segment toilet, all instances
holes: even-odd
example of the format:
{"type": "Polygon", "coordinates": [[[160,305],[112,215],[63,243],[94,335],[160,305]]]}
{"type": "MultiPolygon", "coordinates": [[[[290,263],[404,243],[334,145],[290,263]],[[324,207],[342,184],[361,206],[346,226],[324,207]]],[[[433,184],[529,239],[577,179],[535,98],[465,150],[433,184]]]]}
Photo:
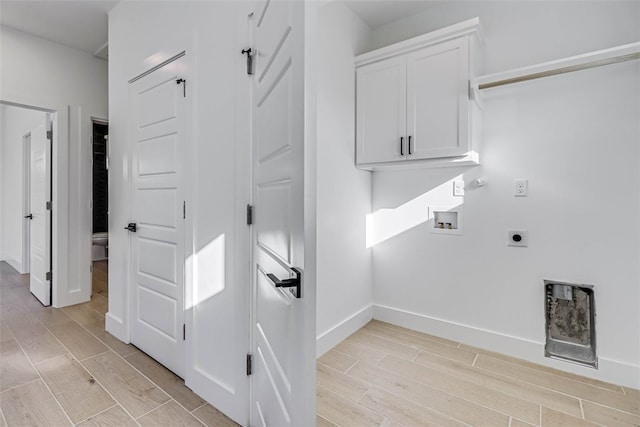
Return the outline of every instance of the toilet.
{"type": "Polygon", "coordinates": [[[99,246],[104,247],[104,253],[105,257],[108,257],[108,233],[106,232],[101,232],[97,233],[92,234],[92,244],[95,246],[99,246]]]}

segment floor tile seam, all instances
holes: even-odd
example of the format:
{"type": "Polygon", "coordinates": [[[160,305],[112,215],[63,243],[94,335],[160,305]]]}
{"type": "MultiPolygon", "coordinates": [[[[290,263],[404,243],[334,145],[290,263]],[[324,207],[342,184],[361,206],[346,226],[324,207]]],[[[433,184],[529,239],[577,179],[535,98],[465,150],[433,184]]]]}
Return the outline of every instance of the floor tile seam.
{"type": "MultiPolygon", "coordinates": [[[[425,349],[421,345],[417,344],[410,344],[404,341],[400,338],[391,337],[384,335],[380,335],[380,333],[375,333],[378,331],[371,331],[366,329],[362,331],[362,332],[378,338],[383,339],[395,344],[399,344],[412,349],[420,351],[430,351],[425,349]]],[[[427,338],[424,338],[435,344],[439,344],[445,347],[453,350],[457,350],[458,348],[452,345],[445,344],[438,341],[432,341],[427,338]]],[[[460,351],[466,351],[465,349],[460,351]]]]}
{"type": "MultiPolygon", "coordinates": [[[[519,367],[535,373],[541,373],[549,375],[562,380],[568,381],[586,386],[595,388],[599,390],[621,395],[626,395],[621,389],[624,387],[618,384],[604,382],[609,385],[618,388],[619,390],[614,390],[587,382],[579,379],[571,378],[561,374],[557,374],[544,369],[545,365],[538,365],[543,369],[539,369],[535,367],[530,367],[515,361],[511,361],[499,358],[486,354],[482,354],[485,357],[519,367]]],[[[587,380],[595,380],[587,377],[583,377],[587,380]]]]}
{"type": "Polygon", "coordinates": [[[640,411],[637,413],[630,412],[619,408],[610,406],[599,402],[594,401],[588,398],[580,398],[581,402],[584,401],[588,402],[595,405],[615,411],[634,416],[640,418],[640,411]]]}
{"type": "Polygon", "coordinates": [[[27,385],[38,381],[42,379],[39,377],[38,377],[20,384],[16,385],[5,390],[0,391],[0,395],[1,395],[8,392],[25,385],[27,385]]]}
{"type": "MultiPolygon", "coordinates": [[[[475,385],[485,387],[491,390],[499,392],[514,398],[520,399],[539,406],[545,406],[542,402],[536,400],[524,399],[518,394],[488,384],[484,384],[480,381],[470,378],[462,373],[456,374],[446,370],[441,369],[440,367],[434,364],[429,364],[417,362],[413,362],[420,366],[424,366],[437,371],[442,374],[451,376],[458,379],[467,381],[475,385]]],[[[470,368],[480,371],[480,373],[486,372],[497,375],[503,378],[511,379],[518,382],[523,383],[530,387],[565,395],[563,393],[558,392],[541,387],[534,384],[526,383],[511,377],[507,377],[491,371],[484,370],[474,366],[467,366],[470,368]]],[[[578,398],[570,395],[566,395],[568,397],[578,400],[578,398]]]]}
{"type": "Polygon", "coordinates": [[[205,401],[206,402],[202,404],[191,411],[189,412],[192,414],[198,410],[204,407],[209,403],[205,401]]]}
{"type": "MultiPolygon", "coordinates": [[[[411,337],[424,339],[431,343],[440,344],[453,349],[458,349],[464,344],[459,342],[448,340],[451,344],[441,341],[447,339],[419,332],[412,333],[408,333],[403,331],[396,331],[400,334],[407,335],[411,337]]],[[[395,336],[389,337],[382,332],[377,331],[366,328],[363,328],[362,331],[382,338],[388,338],[386,339],[397,341],[405,345],[410,345],[399,341],[403,338],[395,338],[395,336]]]]}
{"type": "MultiPolygon", "coordinates": [[[[78,361],[78,359],[70,353],[65,351],[64,353],[60,354],[50,358],[37,362],[33,362],[34,366],[38,367],[37,366],[43,363],[49,362],[55,359],[62,357],[66,355],[70,355],[73,359],[78,361]]],[[[66,350],[68,349],[64,348],[62,349],[66,350]]]]}
{"type": "Polygon", "coordinates": [[[189,411],[175,399],[170,395],[169,394],[170,399],[166,402],[142,415],[135,420],[137,421],[139,420],[146,415],[161,408],[162,407],[167,405],[173,402],[183,409],[188,414],[195,418],[204,425],[207,426],[204,422],[194,415],[189,411]]]}
{"type": "MultiPolygon", "coordinates": [[[[188,413],[192,413],[187,408],[175,399],[173,395],[169,393],[166,389],[162,387],[154,381],[147,375],[132,364],[124,357],[120,355],[116,352],[112,350],[115,355],[121,359],[128,365],[141,375],[159,390],[163,392],[168,398],[169,396],[169,401],[173,400],[188,413]]],[[[206,402],[206,400],[189,388],[192,393],[202,400],[206,402]]],[[[144,353],[148,357],[161,366],[165,369],[169,369],[162,365],[154,359],[144,353]]]]}
{"type": "MultiPolygon", "coordinates": [[[[98,378],[97,379],[93,373],[83,364],[88,360],[96,357],[103,354],[106,354],[106,352],[82,360],[77,362],[90,374],[91,378],[93,378],[95,382],[99,384],[102,388],[110,397],[116,404],[120,406],[131,419],[135,421],[136,419],[125,407],[98,378]]],[[[136,420],[136,424],[138,424],[136,420]]]]}
{"type": "MultiPolygon", "coordinates": [[[[207,426],[207,424],[204,420],[199,417],[193,412],[189,412],[190,414],[205,426],[207,426]]],[[[234,423],[236,422],[232,420],[231,419],[221,412],[219,411],[222,415],[228,418],[234,423]]],[[[206,406],[207,402],[196,409],[194,411],[203,407],[206,406]]],[[[215,427],[215,425],[211,426],[214,427],[215,427]]]]}
{"type": "MultiPolygon", "coordinates": [[[[362,343],[358,342],[352,344],[369,349],[374,350],[378,352],[383,353],[386,355],[390,355],[389,351],[385,349],[380,349],[366,343],[362,343]]],[[[418,354],[420,350],[412,348],[410,349],[414,350],[418,350],[418,354]]],[[[401,358],[401,357],[397,355],[393,355],[396,357],[401,358]]],[[[395,342],[391,342],[391,343],[396,344],[395,342]]],[[[402,360],[406,360],[408,359],[404,359],[402,360]]]]}
{"type": "MultiPolygon", "coordinates": [[[[357,407],[373,413],[380,416],[384,419],[389,417],[382,414],[374,409],[369,408],[359,403],[373,387],[373,386],[369,387],[369,388],[358,400],[354,400],[345,396],[338,392],[334,391],[334,390],[318,384],[317,387],[324,389],[329,392],[340,397],[342,401],[343,400],[357,407]]],[[[322,417],[339,426],[341,425],[340,423],[331,419],[324,415],[321,415],[322,417]]],[[[316,409],[316,415],[318,415],[318,411],[316,409]]],[[[397,420],[393,420],[397,422],[397,420]]]]}
{"type": "Polygon", "coordinates": [[[79,361],[79,362],[98,355],[99,354],[103,354],[110,350],[110,347],[101,341],[85,328],[78,322],[74,319],[70,317],[70,321],[74,323],[89,333],[90,336],[96,339],[108,349],[107,351],[104,351],[97,354],[80,359],[65,345],[62,342],[55,333],[48,328],[43,322],[41,322],[45,327],[54,337],[65,350],[72,355],[75,359],[79,361]]]}
{"type": "MultiPolygon", "coordinates": [[[[456,392],[444,390],[440,387],[430,384],[413,377],[409,377],[381,366],[377,365],[377,367],[399,377],[406,379],[411,380],[430,388],[441,392],[467,402],[506,416],[515,418],[526,423],[530,423],[530,421],[524,421],[521,417],[503,411],[499,409],[489,407],[482,403],[465,397],[456,392]]],[[[466,378],[459,377],[443,372],[438,372],[445,377],[452,377],[457,380],[463,381],[470,384],[470,385],[488,389],[491,391],[507,396],[525,404],[529,404],[535,406],[539,409],[542,405],[538,403],[493,388],[464,379],[466,378]]]]}
{"type": "Polygon", "coordinates": [[[87,421],[88,420],[92,418],[102,414],[116,407],[120,407],[119,403],[114,401],[114,404],[111,406],[103,410],[102,410],[95,414],[89,416],[74,424],[75,425],[77,425],[87,421]]]}
{"type": "Polygon", "coordinates": [[[321,387],[335,394],[348,401],[353,403],[359,400],[374,386],[372,383],[350,376],[350,378],[363,383],[368,387],[366,391],[362,393],[362,395],[356,399],[351,398],[346,396],[341,392],[334,389],[334,388],[323,385],[316,382],[317,386],[321,387]]]}
{"type": "MultiPolygon", "coordinates": [[[[523,383],[533,387],[538,388],[556,393],[575,399],[579,402],[583,400],[614,410],[637,416],[640,416],[640,413],[636,414],[632,412],[605,404],[601,402],[596,401],[591,398],[578,396],[573,394],[569,394],[569,393],[526,381],[494,371],[481,368],[477,366],[473,368],[480,370],[479,371],[492,373],[501,377],[509,378],[520,383],[523,383]]],[[[558,409],[552,409],[564,413],[566,413],[558,409]]],[[[625,395],[620,394],[621,397],[625,395]]]]}
{"type": "Polygon", "coordinates": [[[339,350],[335,348],[333,348],[329,351],[334,351],[343,355],[347,356],[351,358],[356,359],[356,364],[357,362],[357,361],[361,360],[361,359],[351,354],[346,353],[339,350]]]}
{"type": "MultiPolygon", "coordinates": [[[[114,403],[114,406],[118,405],[122,407],[122,406],[112,393],[110,393],[106,387],[96,378],[82,362],[90,358],[87,358],[80,360],[72,353],[61,343],[62,347],[68,352],[64,354],[70,355],[73,361],[77,362],[80,367],[88,374],[90,378],[94,380],[101,388],[111,399],[114,403]]],[[[131,414],[123,408],[124,411],[132,418],[131,414]]],[[[87,418],[88,419],[98,414],[94,414],[87,418]]],[[[46,382],[43,377],[43,382],[47,383],[46,382]]],[[[63,355],[59,356],[56,357],[65,356],[63,355]]],[[[99,354],[104,354],[103,352],[99,354]]],[[[41,373],[38,371],[39,375],[41,373]]],[[[64,412],[66,412],[63,407],[64,412]]],[[[95,355],[94,357],[99,355],[95,355]]]]}
{"type": "MultiPolygon", "coordinates": [[[[416,382],[431,389],[445,394],[448,396],[454,397],[465,402],[508,417],[515,417],[513,415],[494,408],[489,407],[482,403],[471,400],[453,392],[447,391],[433,385],[428,384],[415,378],[409,378],[403,375],[380,366],[377,367],[393,375],[416,382]]],[[[530,403],[537,406],[542,406],[540,405],[514,396],[508,395],[526,403],[530,403]]],[[[507,393],[503,393],[497,390],[490,389],[492,390],[507,395],[507,393]]],[[[519,421],[520,417],[515,416],[519,421]]],[[[375,388],[376,384],[372,384],[375,388]]],[[[458,421],[462,422],[461,420],[455,419],[458,421]]]]}
{"type": "Polygon", "coordinates": [[[27,360],[38,376],[41,381],[64,415],[68,420],[73,427],[75,425],[66,411],[43,377],[40,372],[31,361],[24,350],[18,341],[18,346],[20,347],[24,354],[27,360]]]}
{"type": "Polygon", "coordinates": [[[114,352],[112,349],[108,348],[108,349],[99,353],[85,357],[86,358],[78,359],[78,358],[74,356],[74,357],[77,361],[81,363],[87,360],[98,356],[103,355],[110,352],[114,352]]]}
{"type": "Polygon", "coordinates": [[[430,340],[435,341],[447,341],[457,346],[464,345],[464,343],[459,342],[436,335],[428,333],[415,330],[391,323],[375,319],[372,319],[376,321],[383,324],[382,328],[397,330],[401,333],[408,335],[420,337],[425,337],[430,340]]]}
{"type": "MultiPolygon", "coordinates": [[[[112,351],[118,355],[119,355],[115,350],[114,348],[109,345],[109,344],[102,340],[95,334],[82,324],[76,321],[75,319],[71,318],[71,320],[78,324],[78,325],[93,337],[105,346],[108,350],[95,355],[89,357],[94,357],[100,354],[103,354],[109,352],[107,351],[112,351]]],[[[136,351],[132,351],[132,352],[126,355],[127,356],[128,356],[134,353],[136,351]]],[[[88,358],[86,358],[82,360],[86,360],[88,358]]],[[[105,328],[105,332],[107,332],[106,330],[105,328]]]]}
{"type": "Polygon", "coordinates": [[[0,417],[4,423],[5,426],[9,426],[9,424],[7,420],[5,414],[4,416],[4,412],[0,407],[0,417]]]}
{"type": "Polygon", "coordinates": [[[165,402],[161,403],[159,406],[155,407],[150,410],[146,412],[134,419],[139,423],[138,420],[156,410],[168,404],[175,399],[171,398],[165,402]]]}
{"type": "MultiPolygon", "coordinates": [[[[449,414],[443,412],[437,409],[408,399],[393,392],[389,390],[385,390],[373,384],[371,388],[376,388],[386,393],[391,394],[397,398],[402,400],[410,404],[410,405],[414,405],[431,412],[467,426],[471,426],[471,424],[453,416],[449,414]]],[[[400,424],[404,424],[402,422],[396,419],[383,415],[385,418],[389,418],[394,421],[400,424]]],[[[364,407],[377,413],[380,413],[368,408],[358,402],[359,405],[364,407]]],[[[366,396],[366,392],[365,395],[359,400],[362,400],[366,396]]]]}

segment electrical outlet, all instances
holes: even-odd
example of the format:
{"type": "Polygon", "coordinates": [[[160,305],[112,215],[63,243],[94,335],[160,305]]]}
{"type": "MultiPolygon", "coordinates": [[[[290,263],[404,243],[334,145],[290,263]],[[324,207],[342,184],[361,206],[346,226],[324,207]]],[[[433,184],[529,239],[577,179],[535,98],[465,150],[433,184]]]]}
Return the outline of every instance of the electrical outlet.
{"type": "Polygon", "coordinates": [[[526,179],[516,179],[515,182],[515,191],[514,196],[517,197],[527,197],[528,195],[528,180],[526,179]]]}
{"type": "Polygon", "coordinates": [[[456,196],[464,196],[464,192],[465,182],[462,180],[454,180],[453,183],[453,195],[456,196]]]}
{"type": "Polygon", "coordinates": [[[524,247],[528,247],[528,230],[507,230],[508,242],[507,241],[508,246],[524,247]]]}

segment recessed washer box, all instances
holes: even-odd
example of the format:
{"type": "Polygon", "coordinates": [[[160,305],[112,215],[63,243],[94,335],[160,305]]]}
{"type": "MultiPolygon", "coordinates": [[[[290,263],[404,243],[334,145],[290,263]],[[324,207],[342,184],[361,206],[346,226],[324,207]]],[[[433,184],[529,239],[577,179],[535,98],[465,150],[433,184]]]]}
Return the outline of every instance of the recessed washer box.
{"type": "Polygon", "coordinates": [[[441,207],[429,206],[429,220],[430,232],[435,233],[461,235],[462,233],[462,209],[460,206],[452,207],[441,207]]]}

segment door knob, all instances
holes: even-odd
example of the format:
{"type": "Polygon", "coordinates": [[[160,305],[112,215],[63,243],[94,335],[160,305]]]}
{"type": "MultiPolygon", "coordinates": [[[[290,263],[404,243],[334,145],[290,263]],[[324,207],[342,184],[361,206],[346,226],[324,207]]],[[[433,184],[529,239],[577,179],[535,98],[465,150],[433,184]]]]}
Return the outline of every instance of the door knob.
{"type": "Polygon", "coordinates": [[[132,232],[136,232],[137,230],[137,224],[135,223],[129,223],[124,229],[129,231],[132,232]]]}
{"type": "Polygon", "coordinates": [[[27,218],[31,220],[33,219],[33,214],[29,214],[23,217],[26,219],[27,219],[27,218]]]}
{"type": "Polygon", "coordinates": [[[282,280],[278,279],[274,274],[269,273],[267,276],[275,285],[276,288],[283,287],[287,288],[291,288],[290,291],[296,298],[301,298],[301,277],[302,273],[296,268],[290,268],[294,273],[295,277],[293,278],[282,280]]]}

